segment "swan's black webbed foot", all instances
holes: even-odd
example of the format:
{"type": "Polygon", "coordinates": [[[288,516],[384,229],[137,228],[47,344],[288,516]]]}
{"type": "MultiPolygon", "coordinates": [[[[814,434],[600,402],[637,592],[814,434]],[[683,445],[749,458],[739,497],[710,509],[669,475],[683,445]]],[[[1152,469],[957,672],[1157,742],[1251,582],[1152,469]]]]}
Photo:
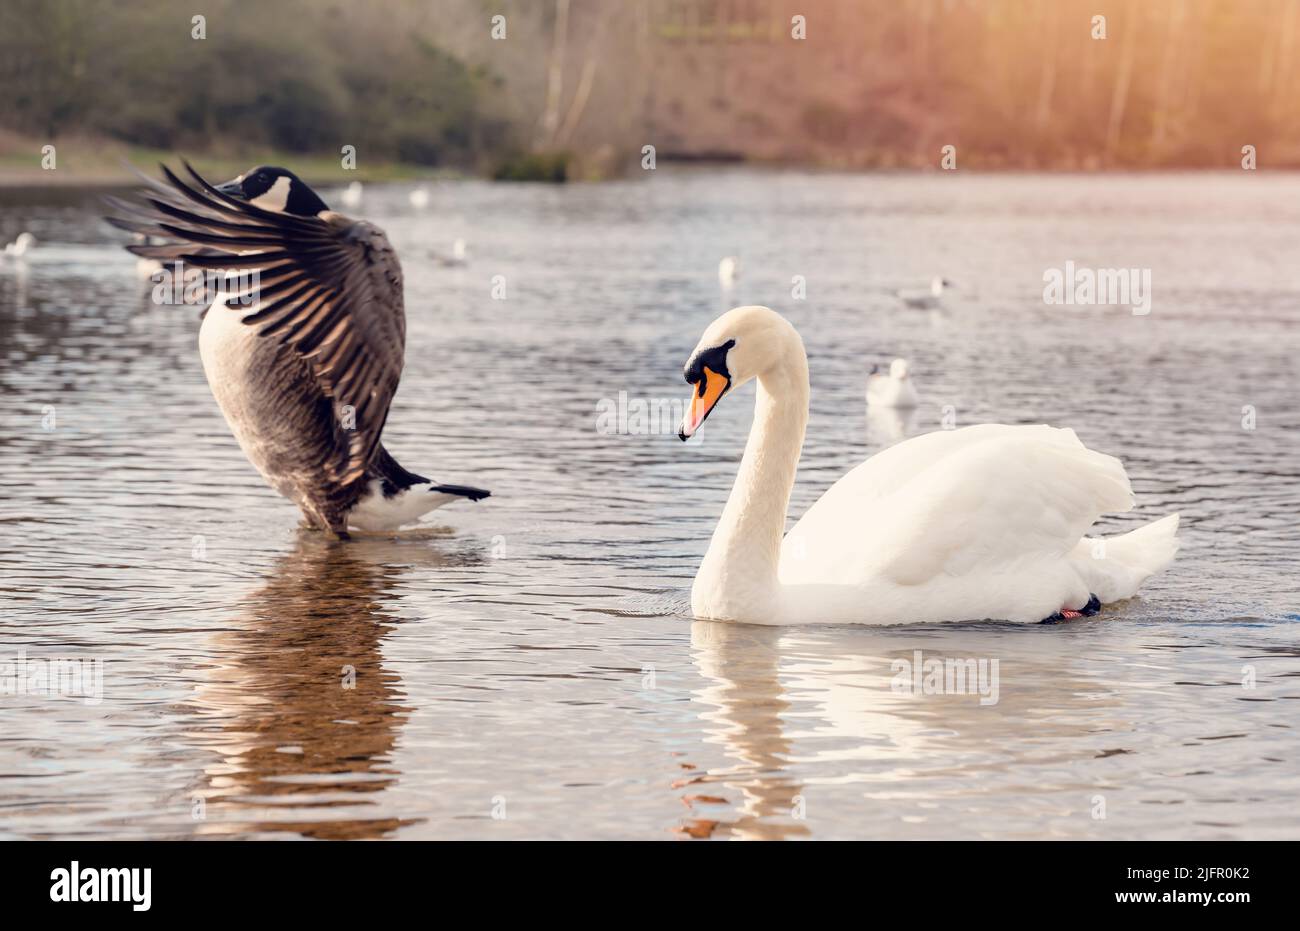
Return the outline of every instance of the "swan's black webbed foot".
{"type": "Polygon", "coordinates": [[[1079,609],[1064,609],[1039,623],[1054,623],[1076,619],[1080,617],[1091,617],[1100,613],[1101,603],[1098,597],[1090,592],[1090,598],[1086,605],[1079,609]]]}

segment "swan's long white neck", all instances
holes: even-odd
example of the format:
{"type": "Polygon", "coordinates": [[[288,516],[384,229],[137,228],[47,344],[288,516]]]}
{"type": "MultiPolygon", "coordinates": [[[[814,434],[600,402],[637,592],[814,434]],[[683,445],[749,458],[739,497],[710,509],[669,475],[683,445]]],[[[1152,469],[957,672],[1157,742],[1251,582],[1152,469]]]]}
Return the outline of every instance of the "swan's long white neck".
{"type": "Polygon", "coordinates": [[[791,328],[775,364],[758,377],[754,420],[738,475],[693,586],[692,605],[695,616],[742,620],[773,616],[780,593],[778,570],[787,509],[806,428],[810,388],[806,355],[797,334],[791,328]]]}

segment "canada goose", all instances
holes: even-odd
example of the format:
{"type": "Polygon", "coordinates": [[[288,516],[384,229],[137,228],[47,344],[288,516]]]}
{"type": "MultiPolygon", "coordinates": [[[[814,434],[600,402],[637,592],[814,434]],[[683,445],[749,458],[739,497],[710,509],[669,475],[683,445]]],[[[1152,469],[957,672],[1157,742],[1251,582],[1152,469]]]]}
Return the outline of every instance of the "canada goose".
{"type": "Polygon", "coordinates": [[[205,311],[199,342],[205,374],[229,425],[251,462],[276,490],[299,505],[309,525],[346,538],[348,526],[364,530],[392,530],[452,500],[487,498],[488,491],[469,486],[440,484],[404,469],[383,446],[380,439],[403,366],[405,324],[401,266],[382,229],[334,212],[306,184],[285,168],[261,166],[215,188],[186,163],[192,185],[162,166],[167,184],[153,182],[147,205],[109,200],[126,218],[108,217],[117,228],[169,241],[163,245],[135,244],[127,247],[134,255],[249,276],[205,311]],[[205,255],[199,244],[218,253],[205,255]]]}
{"type": "Polygon", "coordinates": [[[340,201],[345,207],[354,208],[358,206],[362,203],[363,195],[363,185],[358,181],[353,181],[349,183],[340,196],[340,201]]]}
{"type": "Polygon", "coordinates": [[[430,194],[426,186],[421,186],[409,192],[408,199],[410,204],[417,209],[426,209],[430,202],[430,194]]]}
{"type": "Polygon", "coordinates": [[[867,378],[866,399],[868,404],[879,407],[913,408],[917,406],[918,400],[916,389],[909,375],[908,363],[902,359],[895,359],[890,365],[887,374],[874,365],[867,378]]]}
{"type": "Polygon", "coordinates": [[[22,258],[36,245],[37,241],[35,237],[30,233],[25,231],[18,234],[14,242],[4,245],[4,255],[15,258],[22,258]]]}
{"type": "Polygon", "coordinates": [[[741,268],[741,260],[735,256],[727,256],[720,260],[718,267],[718,276],[720,284],[725,288],[733,287],[738,279],[741,268]]]}
{"type": "Polygon", "coordinates": [[[901,290],[896,293],[899,299],[909,307],[917,309],[932,309],[939,306],[945,289],[952,287],[952,283],[946,279],[936,276],[932,280],[928,289],[924,290],[901,290]]]}
{"type": "Polygon", "coordinates": [[[1100,604],[1131,597],[1146,578],[1170,564],[1178,547],[1176,513],[1109,539],[1093,540],[1082,535],[1103,512],[1131,510],[1134,498],[1123,466],[1117,458],[1086,449],[1071,430],[1039,426],[979,425],[915,436],[878,453],[834,483],[783,538],[787,510],[808,417],[810,391],[807,359],[799,334],[783,317],[765,306],[733,308],[710,325],[685,364],[685,378],[694,388],[679,435],[684,440],[695,433],[724,395],[751,380],[758,380],[753,423],[736,481],[694,581],[691,604],[697,618],[770,624],[825,623],[885,624],[993,619],[1026,622],[1096,613],[1100,604]]]}

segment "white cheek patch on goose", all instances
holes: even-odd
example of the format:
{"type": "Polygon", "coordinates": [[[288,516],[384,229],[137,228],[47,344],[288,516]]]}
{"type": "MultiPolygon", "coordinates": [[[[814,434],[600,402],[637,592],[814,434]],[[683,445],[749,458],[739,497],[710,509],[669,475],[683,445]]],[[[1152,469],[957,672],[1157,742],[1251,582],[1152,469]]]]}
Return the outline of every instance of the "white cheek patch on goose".
{"type": "Polygon", "coordinates": [[[290,192],[291,180],[287,177],[281,176],[266,192],[248,201],[254,206],[266,211],[277,212],[284,212],[290,192]]]}

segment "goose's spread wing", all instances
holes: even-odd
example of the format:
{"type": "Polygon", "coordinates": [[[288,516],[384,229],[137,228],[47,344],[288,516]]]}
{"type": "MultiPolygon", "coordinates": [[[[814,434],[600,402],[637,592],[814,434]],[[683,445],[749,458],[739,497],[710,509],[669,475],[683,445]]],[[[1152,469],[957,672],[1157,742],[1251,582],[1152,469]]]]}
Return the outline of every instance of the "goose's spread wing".
{"type": "MultiPolygon", "coordinates": [[[[163,165],[167,185],[151,181],[147,205],[111,200],[112,205],[127,216],[108,218],[116,227],[169,242],[128,246],[135,255],[234,273],[256,271],[255,304],[243,320],[264,338],[281,340],[305,362],[322,393],[335,407],[339,445],[321,464],[332,485],[341,490],[351,488],[363,478],[375,452],[403,366],[405,327],[400,264],[382,229],[330,212],[311,218],[267,211],[221,194],[186,163],[193,185],[187,184],[163,165]]],[[[246,295],[249,289],[231,292],[232,298],[246,295]]]]}
{"type": "Polygon", "coordinates": [[[1027,568],[1027,560],[1064,558],[1102,512],[1129,510],[1133,496],[1122,465],[1117,459],[1085,448],[1072,431],[1039,426],[983,425],[923,435],[884,450],[840,479],[800,520],[782,544],[781,581],[853,584],[877,578],[903,585],[919,585],[941,576],[960,576],[983,570],[1027,568]]]}

